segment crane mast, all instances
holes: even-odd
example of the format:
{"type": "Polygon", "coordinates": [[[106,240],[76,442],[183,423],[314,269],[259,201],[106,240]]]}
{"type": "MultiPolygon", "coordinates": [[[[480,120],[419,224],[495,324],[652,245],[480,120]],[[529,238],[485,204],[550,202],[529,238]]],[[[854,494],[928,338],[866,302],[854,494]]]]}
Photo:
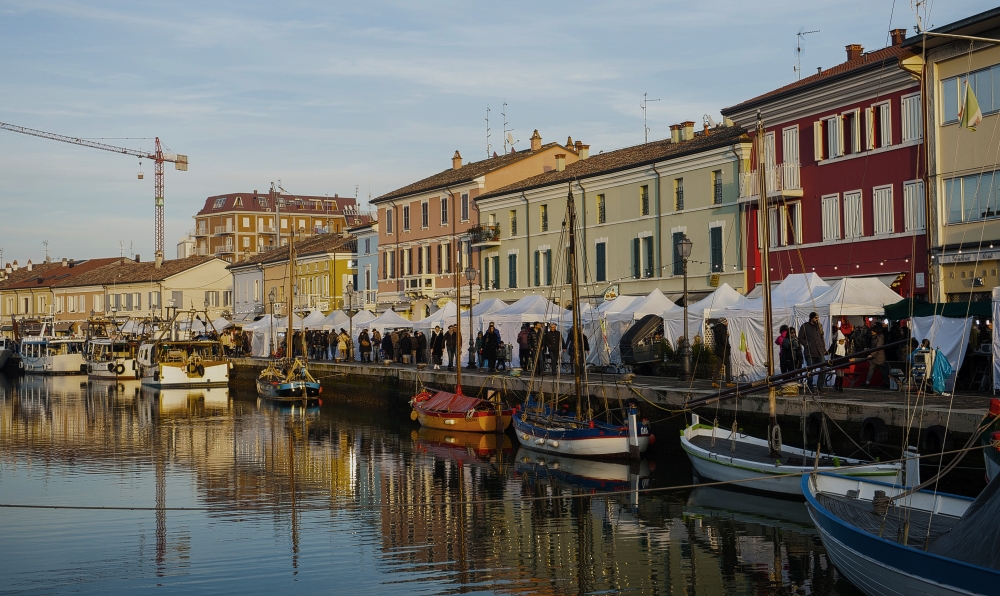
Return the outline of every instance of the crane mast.
{"type": "Polygon", "coordinates": [[[52,133],[7,123],[0,122],[0,129],[8,131],[67,143],[150,160],[154,161],[154,208],[155,256],[162,259],[164,254],[164,162],[170,162],[175,164],[175,169],[181,171],[188,171],[188,156],[179,154],[163,153],[159,137],[155,138],[155,151],[151,152],[120,147],[85,139],[52,133]]]}

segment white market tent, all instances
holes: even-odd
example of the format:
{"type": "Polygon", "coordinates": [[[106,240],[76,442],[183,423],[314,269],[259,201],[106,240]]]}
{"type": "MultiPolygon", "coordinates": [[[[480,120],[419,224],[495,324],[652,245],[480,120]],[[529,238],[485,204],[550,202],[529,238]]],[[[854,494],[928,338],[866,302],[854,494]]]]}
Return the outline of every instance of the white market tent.
{"type": "Polygon", "coordinates": [[[304,327],[311,330],[320,329],[328,329],[322,326],[322,321],[327,317],[318,309],[311,312],[303,321],[304,327]]]}
{"type": "Polygon", "coordinates": [[[353,325],[356,329],[359,324],[367,322],[372,320],[376,318],[376,315],[372,312],[368,310],[361,310],[352,317],[353,325]]]}
{"type": "Polygon", "coordinates": [[[815,299],[795,306],[794,324],[797,328],[807,321],[810,312],[816,312],[819,316],[828,342],[832,339],[831,330],[835,325],[834,321],[843,316],[853,317],[872,316],[882,317],[884,313],[884,306],[901,301],[901,297],[876,277],[865,278],[844,278],[837,281],[821,296],[815,299]]]}
{"type": "MultiPolygon", "coordinates": [[[[536,321],[544,323],[554,322],[559,323],[562,315],[566,313],[564,309],[542,296],[530,295],[522,298],[509,306],[486,317],[494,322],[502,340],[506,343],[516,344],[516,339],[523,323],[532,323],[536,321]]],[[[518,350],[514,350],[513,365],[519,366],[518,350]]],[[[468,359],[467,349],[464,355],[466,364],[468,359]]],[[[467,339],[463,339],[463,343],[467,343],[467,339]]]]}
{"type": "MultiPolygon", "coordinates": [[[[964,317],[958,318],[939,315],[915,317],[910,320],[911,333],[913,338],[929,339],[932,347],[940,349],[949,362],[952,368],[952,373],[945,381],[945,391],[950,392],[954,391],[955,383],[966,354],[974,317],[964,317]]],[[[995,351],[996,339],[992,343],[995,351]]],[[[994,301],[994,313],[997,305],[994,301]]],[[[996,359],[992,365],[996,368],[996,359]]]]}
{"type": "Polygon", "coordinates": [[[413,331],[420,330],[429,336],[434,327],[440,325],[444,331],[450,325],[456,323],[456,306],[453,301],[448,300],[445,305],[429,316],[412,323],[413,331]]]}
{"type": "Polygon", "coordinates": [[[473,323],[475,331],[485,331],[494,314],[505,309],[508,305],[500,299],[491,298],[474,305],[472,309],[473,323]]]}
{"type": "Polygon", "coordinates": [[[587,358],[588,363],[606,365],[610,363],[610,356],[613,350],[617,351],[617,346],[612,346],[606,332],[608,315],[622,312],[643,299],[643,296],[621,295],[612,300],[603,302],[584,319],[584,328],[592,349],[587,358]]]}
{"type": "MultiPolygon", "coordinates": [[[[355,360],[360,361],[360,344],[358,339],[364,324],[373,320],[377,317],[372,311],[366,310],[360,310],[354,316],[347,320],[345,312],[345,319],[341,322],[336,323],[336,330],[343,328],[353,332],[354,354],[355,360]]],[[[331,316],[335,313],[344,311],[332,311],[331,316]]]]}
{"type": "MultiPolygon", "coordinates": [[[[243,330],[252,332],[251,345],[251,354],[255,357],[268,357],[273,351],[272,347],[277,345],[284,341],[284,337],[287,330],[287,317],[278,317],[268,314],[258,320],[243,326],[243,330]]],[[[295,329],[302,329],[302,319],[294,315],[292,321],[295,329]]]]}
{"type": "Polygon", "coordinates": [[[342,328],[347,329],[350,325],[351,318],[342,310],[334,310],[320,320],[318,325],[314,326],[308,326],[311,328],[318,328],[329,331],[330,330],[334,330],[338,331],[342,328]]]}
{"type": "MultiPolygon", "coordinates": [[[[744,297],[725,282],[720,287],[704,298],[688,306],[688,332],[692,338],[698,335],[705,336],[705,324],[709,317],[710,312],[715,309],[724,309],[739,303],[744,297]]],[[[679,338],[684,335],[684,309],[680,308],[669,312],[664,316],[664,336],[676,349],[676,343],[679,338]]]]}
{"type": "Polygon", "coordinates": [[[611,349],[609,357],[612,362],[617,363],[621,362],[619,347],[621,337],[634,323],[648,315],[656,315],[664,317],[669,313],[676,310],[682,311],[682,309],[666,297],[657,287],[647,296],[629,305],[625,310],[605,315],[607,342],[611,349]]]}

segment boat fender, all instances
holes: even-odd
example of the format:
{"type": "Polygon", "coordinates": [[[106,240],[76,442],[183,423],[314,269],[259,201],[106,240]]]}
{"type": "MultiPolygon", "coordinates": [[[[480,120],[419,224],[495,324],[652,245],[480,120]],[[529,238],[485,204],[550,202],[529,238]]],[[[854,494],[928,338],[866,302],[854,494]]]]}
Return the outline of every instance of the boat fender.
{"type": "Polygon", "coordinates": [[[158,370],[153,372],[153,380],[158,382],[160,379],[160,375],[158,370]]]}
{"type": "Polygon", "coordinates": [[[992,446],[998,451],[1000,451],[1000,431],[992,432],[992,446]]]}
{"type": "Polygon", "coordinates": [[[412,410],[410,416],[411,420],[415,420],[414,421],[418,419],[418,413],[416,410],[412,410]]]}
{"type": "Polygon", "coordinates": [[[654,445],[656,441],[656,438],[654,434],[650,434],[649,437],[648,441],[649,445],[654,445]]]}
{"type": "Polygon", "coordinates": [[[110,373],[114,373],[115,371],[115,365],[112,361],[111,363],[108,363],[107,368],[108,372],[110,373]]]}
{"type": "Polygon", "coordinates": [[[205,369],[203,365],[201,364],[197,364],[196,367],[196,372],[199,377],[203,377],[205,373],[205,369]]]}
{"type": "Polygon", "coordinates": [[[125,368],[123,364],[119,363],[115,368],[115,371],[117,375],[123,375],[125,371],[125,368]]]}
{"type": "Polygon", "coordinates": [[[888,430],[884,421],[878,417],[868,417],[863,420],[861,425],[860,438],[863,443],[869,442],[874,443],[880,443],[884,444],[888,442],[888,430]]]}
{"type": "Polygon", "coordinates": [[[24,362],[19,360],[18,363],[18,368],[23,370],[24,368],[24,362]]]}
{"type": "Polygon", "coordinates": [[[953,446],[952,438],[943,425],[932,425],[924,431],[921,441],[921,452],[928,454],[939,453],[943,450],[951,450],[953,446]]]}
{"type": "Polygon", "coordinates": [[[449,425],[455,425],[456,423],[457,422],[453,419],[446,419],[445,421],[444,419],[444,424],[449,425]]]}

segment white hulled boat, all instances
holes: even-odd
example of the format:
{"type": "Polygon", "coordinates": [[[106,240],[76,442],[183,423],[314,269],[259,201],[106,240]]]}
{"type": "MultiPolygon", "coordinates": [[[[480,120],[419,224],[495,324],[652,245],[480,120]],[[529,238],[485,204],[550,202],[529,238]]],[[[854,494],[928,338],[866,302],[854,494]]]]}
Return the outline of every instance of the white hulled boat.
{"type": "Polygon", "coordinates": [[[209,329],[214,330],[206,311],[192,310],[176,313],[170,324],[159,332],[156,338],[140,346],[137,358],[142,385],[158,388],[223,387],[228,386],[230,365],[219,340],[194,331],[193,321],[201,316],[209,329]]]}
{"type": "Polygon", "coordinates": [[[59,337],[55,335],[54,322],[50,316],[41,320],[36,333],[21,338],[21,367],[28,374],[61,374],[65,375],[86,374],[86,366],[84,357],[85,339],[73,337],[59,337]]]}

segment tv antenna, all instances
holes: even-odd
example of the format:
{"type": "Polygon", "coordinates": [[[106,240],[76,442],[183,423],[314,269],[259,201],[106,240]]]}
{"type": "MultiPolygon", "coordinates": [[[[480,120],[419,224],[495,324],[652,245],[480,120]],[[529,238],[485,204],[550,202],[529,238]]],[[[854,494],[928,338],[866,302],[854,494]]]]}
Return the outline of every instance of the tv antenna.
{"type": "Polygon", "coordinates": [[[44,247],[45,253],[45,262],[49,262],[49,252],[48,248],[49,242],[48,240],[45,240],[42,242],[44,247]]]}
{"type": "Polygon", "coordinates": [[[797,74],[798,80],[801,80],[801,58],[803,37],[806,35],[820,32],[820,30],[806,31],[801,30],[805,28],[800,28],[800,31],[796,34],[797,38],[796,57],[796,66],[792,68],[797,74]]]}
{"type": "Polygon", "coordinates": [[[644,133],[645,143],[648,143],[648,134],[650,130],[647,124],[647,103],[650,102],[661,101],[658,99],[648,99],[647,94],[648,93],[644,93],[644,99],[641,107],[643,111],[644,125],[644,133]]]}
{"type": "Polygon", "coordinates": [[[514,144],[520,141],[515,141],[512,134],[511,134],[514,129],[507,128],[508,122],[507,123],[506,111],[507,103],[503,101],[503,109],[502,113],[504,133],[504,155],[514,148],[514,144]]]}
{"type": "Polygon", "coordinates": [[[488,105],[486,111],[486,119],[485,117],[486,125],[486,147],[487,159],[491,158],[491,151],[490,136],[491,136],[489,123],[489,119],[490,109],[488,105]]]}

